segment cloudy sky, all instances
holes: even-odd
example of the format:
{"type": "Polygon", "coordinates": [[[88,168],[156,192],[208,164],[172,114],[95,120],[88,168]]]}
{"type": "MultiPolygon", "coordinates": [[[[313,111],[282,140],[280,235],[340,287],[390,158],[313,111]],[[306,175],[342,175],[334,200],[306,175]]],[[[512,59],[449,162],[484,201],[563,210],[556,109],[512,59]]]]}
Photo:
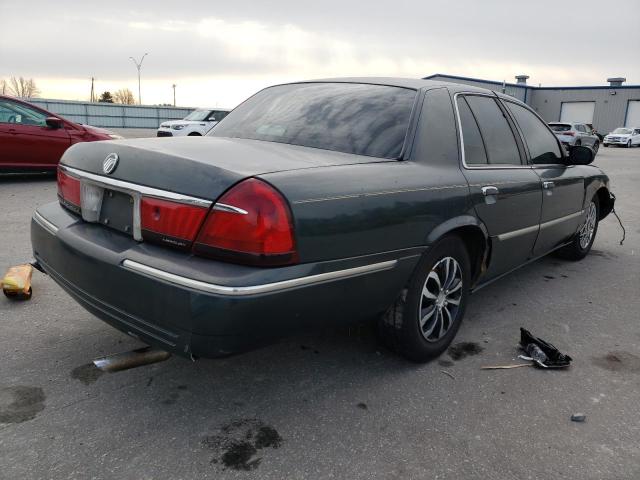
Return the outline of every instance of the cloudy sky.
{"type": "Polygon", "coordinates": [[[130,58],[149,52],[142,69],[142,103],[171,103],[173,82],[177,84],[177,104],[189,106],[233,106],[263,86],[286,81],[337,76],[395,76],[418,77],[439,73],[512,81],[515,74],[530,74],[529,83],[547,85],[605,84],[608,76],[625,76],[629,83],[640,84],[640,1],[612,2],[584,0],[578,2],[498,0],[396,0],[392,2],[365,0],[278,1],[236,0],[223,2],[171,0],[139,1],[28,1],[28,12],[20,2],[0,1],[0,79],[15,75],[35,78],[43,97],[85,100],[89,97],[90,77],[95,77],[97,92],[128,87],[137,94],[136,68],[130,58]]]}

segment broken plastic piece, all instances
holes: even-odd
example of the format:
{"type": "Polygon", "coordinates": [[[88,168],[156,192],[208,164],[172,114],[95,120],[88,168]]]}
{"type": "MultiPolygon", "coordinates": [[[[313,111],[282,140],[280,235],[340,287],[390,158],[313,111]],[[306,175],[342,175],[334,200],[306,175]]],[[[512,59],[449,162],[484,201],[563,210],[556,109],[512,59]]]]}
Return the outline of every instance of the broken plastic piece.
{"type": "Polygon", "coordinates": [[[571,420],[575,422],[584,422],[586,419],[586,415],[583,413],[575,413],[571,415],[571,420]]]}
{"type": "MultiPolygon", "coordinates": [[[[521,333],[520,346],[528,354],[535,365],[547,368],[562,368],[570,366],[572,359],[569,355],[562,354],[555,346],[537,337],[534,337],[527,329],[520,328],[521,333]]],[[[519,358],[527,358],[522,356],[519,358]]]]}
{"type": "Polygon", "coordinates": [[[7,298],[19,300],[27,300],[31,298],[32,294],[31,281],[33,268],[29,263],[21,265],[10,267],[1,281],[3,292],[7,298]]]}

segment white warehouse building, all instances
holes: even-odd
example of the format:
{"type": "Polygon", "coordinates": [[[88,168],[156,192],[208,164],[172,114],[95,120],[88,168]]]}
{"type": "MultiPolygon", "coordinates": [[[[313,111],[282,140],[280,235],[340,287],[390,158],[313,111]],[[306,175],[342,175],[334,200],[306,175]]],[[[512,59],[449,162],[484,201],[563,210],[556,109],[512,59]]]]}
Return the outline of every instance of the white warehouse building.
{"type": "Polygon", "coordinates": [[[516,76],[517,83],[509,83],[442,74],[436,74],[424,78],[431,80],[438,80],[471,85],[505,93],[515,97],[531,106],[546,122],[559,121],[576,122],[592,124],[599,133],[606,134],[618,127],[626,126],[640,128],[640,85],[624,85],[626,79],[619,77],[606,79],[610,85],[596,86],[554,87],[531,86],[526,83],[529,77],[525,75],[516,76]]]}

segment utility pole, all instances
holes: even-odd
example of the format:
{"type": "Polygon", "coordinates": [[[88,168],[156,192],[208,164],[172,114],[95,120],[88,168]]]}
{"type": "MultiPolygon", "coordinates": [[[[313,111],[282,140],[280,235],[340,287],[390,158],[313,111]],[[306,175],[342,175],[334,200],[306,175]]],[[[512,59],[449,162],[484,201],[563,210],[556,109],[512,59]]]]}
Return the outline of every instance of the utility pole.
{"type": "Polygon", "coordinates": [[[145,53],[138,62],[134,57],[129,57],[134,63],[136,66],[138,74],[138,82],[139,104],[141,105],[141,74],[141,67],[144,59],[148,54],[149,53],[145,53]]]}
{"type": "Polygon", "coordinates": [[[175,108],[176,104],[176,84],[174,84],[172,85],[173,91],[173,105],[175,108]]]}
{"type": "Polygon", "coordinates": [[[95,97],[94,86],[94,77],[91,77],[91,87],[90,98],[90,102],[94,102],[96,101],[95,97]]]}

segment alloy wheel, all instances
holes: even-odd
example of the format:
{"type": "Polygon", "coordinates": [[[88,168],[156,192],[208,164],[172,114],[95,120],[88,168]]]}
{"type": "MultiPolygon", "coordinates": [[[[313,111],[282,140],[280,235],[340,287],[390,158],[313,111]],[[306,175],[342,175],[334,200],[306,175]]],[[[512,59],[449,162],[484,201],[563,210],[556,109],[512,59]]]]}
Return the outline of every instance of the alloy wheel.
{"type": "Polygon", "coordinates": [[[587,209],[587,213],[584,222],[579,231],[579,238],[580,248],[584,250],[588,247],[592,239],[595,229],[597,218],[597,211],[595,203],[592,201],[587,209]]]}
{"type": "Polygon", "coordinates": [[[462,270],[457,260],[452,257],[445,257],[438,261],[428,274],[423,287],[418,311],[420,330],[424,338],[430,342],[436,342],[446,335],[453,325],[459,312],[463,289],[462,270]]]}

